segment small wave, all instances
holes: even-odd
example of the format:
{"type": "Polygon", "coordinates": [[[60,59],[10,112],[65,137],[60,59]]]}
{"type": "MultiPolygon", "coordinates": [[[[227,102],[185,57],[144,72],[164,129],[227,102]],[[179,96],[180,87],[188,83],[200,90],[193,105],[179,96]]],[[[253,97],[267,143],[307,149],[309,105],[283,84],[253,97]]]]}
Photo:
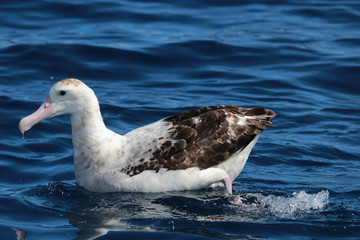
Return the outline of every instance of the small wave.
{"type": "Polygon", "coordinates": [[[291,218],[300,217],[312,213],[316,211],[320,211],[326,208],[329,198],[329,193],[326,189],[319,192],[312,194],[306,193],[305,191],[295,192],[290,196],[277,196],[272,194],[265,196],[260,193],[248,193],[239,197],[241,198],[235,198],[230,201],[233,204],[240,207],[241,211],[256,214],[263,216],[265,215],[270,216],[281,218],[291,218]]]}

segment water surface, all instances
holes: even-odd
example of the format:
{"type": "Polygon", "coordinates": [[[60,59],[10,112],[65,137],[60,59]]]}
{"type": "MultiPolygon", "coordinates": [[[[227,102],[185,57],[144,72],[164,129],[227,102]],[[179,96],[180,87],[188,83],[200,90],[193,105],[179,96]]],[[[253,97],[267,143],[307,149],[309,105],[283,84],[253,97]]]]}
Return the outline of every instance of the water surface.
{"type": "Polygon", "coordinates": [[[2,239],[16,239],[16,234],[26,234],[26,239],[117,239],[122,238],[177,239],[356,239],[360,238],[360,104],[360,4],[354,0],[336,2],[330,1],[213,1],[209,0],[169,2],[165,1],[82,1],[41,0],[37,1],[3,1],[0,8],[0,112],[3,119],[0,124],[0,235],[2,239]],[[157,194],[129,193],[96,194],[77,187],[74,174],[70,121],[68,115],[47,120],[36,126],[22,137],[17,128],[18,121],[38,108],[55,82],[68,77],[79,78],[91,87],[98,96],[105,122],[109,128],[121,134],[175,113],[208,105],[231,104],[247,107],[263,106],[276,111],[275,126],[265,131],[254,148],[244,169],[234,183],[234,193],[243,197],[243,202],[233,203],[223,195],[223,191],[207,189],[199,191],[161,193],[157,194]]]}

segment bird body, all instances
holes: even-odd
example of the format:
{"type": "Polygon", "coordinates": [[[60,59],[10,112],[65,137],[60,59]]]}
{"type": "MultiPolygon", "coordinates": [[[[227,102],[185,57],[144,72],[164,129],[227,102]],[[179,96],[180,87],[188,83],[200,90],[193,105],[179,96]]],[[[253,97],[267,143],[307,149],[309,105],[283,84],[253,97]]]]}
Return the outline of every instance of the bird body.
{"type": "Polygon", "coordinates": [[[251,151],[258,139],[260,133],[271,125],[275,112],[264,108],[242,108],[230,105],[226,106],[211,106],[184,112],[158,121],[131,131],[124,135],[120,135],[107,128],[104,123],[97,98],[92,90],[79,80],[75,79],[64,79],[53,86],[50,91],[49,96],[36,112],[21,120],[19,126],[20,132],[25,132],[42,120],[62,114],[69,114],[71,119],[74,156],[75,173],[78,184],[90,191],[99,192],[155,192],[189,190],[204,188],[217,185],[222,185],[226,187],[228,193],[231,193],[231,183],[239,174],[243,168],[251,151]]]}

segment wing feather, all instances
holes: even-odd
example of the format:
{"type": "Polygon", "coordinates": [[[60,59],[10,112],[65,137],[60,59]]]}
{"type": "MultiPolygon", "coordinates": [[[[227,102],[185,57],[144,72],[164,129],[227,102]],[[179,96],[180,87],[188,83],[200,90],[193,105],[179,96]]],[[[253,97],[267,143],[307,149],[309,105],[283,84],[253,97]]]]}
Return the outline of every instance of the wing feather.
{"type": "MultiPolygon", "coordinates": [[[[162,136],[156,136],[156,143],[148,156],[148,159],[134,161],[137,165],[130,165],[121,170],[131,176],[141,173],[146,170],[153,170],[158,171],[161,169],[171,170],[186,169],[192,167],[196,167],[203,169],[215,166],[224,162],[233,154],[243,149],[259,134],[271,125],[275,113],[271,110],[263,108],[242,108],[231,105],[226,106],[212,106],[188,111],[160,120],[170,126],[164,130],[162,136]]],[[[154,142],[154,137],[148,140],[154,142]]]]}

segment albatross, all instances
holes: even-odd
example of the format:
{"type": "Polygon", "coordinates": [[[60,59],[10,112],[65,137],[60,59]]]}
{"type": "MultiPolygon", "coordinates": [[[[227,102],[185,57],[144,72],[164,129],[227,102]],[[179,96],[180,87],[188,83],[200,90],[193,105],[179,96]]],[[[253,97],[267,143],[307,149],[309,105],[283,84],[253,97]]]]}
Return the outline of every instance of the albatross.
{"type": "Polygon", "coordinates": [[[99,102],[93,90],[78,79],[68,78],[55,83],[50,90],[49,95],[39,109],[19,122],[19,131],[23,133],[42,120],[63,114],[69,114],[71,119],[73,148],[74,148],[74,165],[77,184],[90,191],[97,192],[156,192],[190,190],[218,186],[222,186],[228,195],[232,195],[232,182],[241,172],[251,151],[263,130],[271,126],[275,113],[271,110],[262,107],[252,108],[244,108],[231,105],[210,106],[184,112],[160,120],[131,131],[124,135],[117,134],[105,126],[100,110],[99,102]]]}

